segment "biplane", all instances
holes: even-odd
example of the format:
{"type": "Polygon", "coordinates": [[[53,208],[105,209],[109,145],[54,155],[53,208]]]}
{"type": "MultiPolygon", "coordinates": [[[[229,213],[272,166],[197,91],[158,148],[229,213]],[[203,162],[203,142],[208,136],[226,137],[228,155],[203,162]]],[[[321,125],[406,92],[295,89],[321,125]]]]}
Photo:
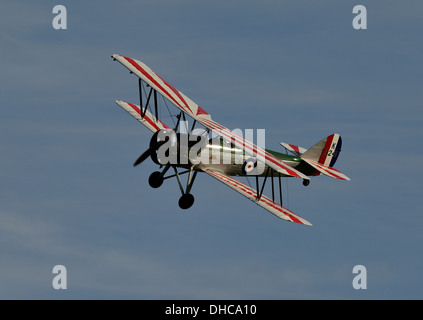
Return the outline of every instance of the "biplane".
{"type": "Polygon", "coordinates": [[[153,133],[147,150],[141,154],[134,164],[135,167],[148,158],[160,166],[160,170],[152,173],[149,177],[149,185],[154,188],[159,188],[166,179],[176,178],[182,195],[179,200],[179,207],[186,210],[194,204],[194,198],[191,191],[198,172],[202,172],[218,180],[276,216],[285,220],[311,226],[311,223],[283,206],[281,177],[296,177],[302,179],[303,185],[307,186],[312,176],[324,175],[341,180],[350,180],[348,177],[333,167],[341,151],[342,140],[339,134],[331,134],[308,149],[282,142],[281,146],[287,150],[285,154],[266,149],[259,144],[255,144],[238,132],[232,131],[214,121],[209,113],[172,86],[141,61],[113,53],[112,59],[119,62],[138,78],[139,104],[116,100],[116,103],[153,133]],[[169,126],[164,123],[159,111],[163,108],[167,109],[174,126],[169,126]],[[255,189],[235,177],[251,177],[255,182],[255,189]],[[271,196],[265,196],[263,193],[266,182],[271,185],[271,196]],[[186,119],[186,115],[193,120],[190,131],[186,119]],[[175,115],[171,113],[168,102],[178,111],[175,115]],[[182,184],[181,175],[187,174],[186,184],[182,184]],[[203,129],[196,128],[199,124],[203,129]]]}

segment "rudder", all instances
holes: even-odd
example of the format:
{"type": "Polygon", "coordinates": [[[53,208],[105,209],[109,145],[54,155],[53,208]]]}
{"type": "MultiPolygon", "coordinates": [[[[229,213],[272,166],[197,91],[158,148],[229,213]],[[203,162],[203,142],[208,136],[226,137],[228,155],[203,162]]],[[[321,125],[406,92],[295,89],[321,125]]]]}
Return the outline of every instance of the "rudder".
{"type": "Polygon", "coordinates": [[[323,139],[314,145],[303,154],[302,153],[302,158],[312,160],[329,167],[333,167],[338,157],[341,150],[342,144],[342,137],[338,134],[333,134],[323,139]]]}

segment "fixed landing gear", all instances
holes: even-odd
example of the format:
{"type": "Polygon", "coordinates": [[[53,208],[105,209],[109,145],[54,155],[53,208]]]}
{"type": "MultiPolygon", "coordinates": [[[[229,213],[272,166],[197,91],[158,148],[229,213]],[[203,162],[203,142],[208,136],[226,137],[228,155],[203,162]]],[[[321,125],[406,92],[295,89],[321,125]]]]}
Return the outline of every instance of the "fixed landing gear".
{"type": "Polygon", "coordinates": [[[310,184],[310,180],[306,179],[303,179],[303,184],[304,186],[308,186],[310,184]]]}
{"type": "Polygon", "coordinates": [[[194,201],[194,197],[192,194],[188,193],[186,193],[181,196],[178,203],[180,208],[183,209],[187,209],[191,207],[193,205],[194,201]]]}
{"type": "Polygon", "coordinates": [[[162,173],[158,171],[154,171],[150,176],[148,182],[149,180],[149,185],[153,188],[159,188],[163,183],[164,179],[162,173]]]}
{"type": "Polygon", "coordinates": [[[183,172],[179,173],[174,165],[173,167],[175,174],[165,177],[164,176],[165,174],[172,165],[167,165],[162,172],[158,171],[153,172],[150,176],[148,182],[149,180],[149,185],[153,188],[159,188],[163,184],[164,180],[169,178],[176,177],[180,189],[182,194],[178,202],[180,209],[188,209],[193,205],[194,201],[194,196],[190,192],[192,186],[198,172],[193,170],[193,167],[183,172]],[[180,174],[189,173],[186,186],[184,189],[180,178],[180,174]]]}
{"type": "Polygon", "coordinates": [[[187,184],[185,190],[184,189],[180,179],[180,175],[177,171],[175,167],[174,168],[175,173],[178,183],[178,184],[182,194],[178,202],[180,208],[185,210],[189,208],[193,205],[194,201],[194,197],[190,192],[192,186],[197,174],[196,170],[193,174],[193,167],[192,167],[187,171],[185,171],[189,173],[187,180],[187,184]]]}

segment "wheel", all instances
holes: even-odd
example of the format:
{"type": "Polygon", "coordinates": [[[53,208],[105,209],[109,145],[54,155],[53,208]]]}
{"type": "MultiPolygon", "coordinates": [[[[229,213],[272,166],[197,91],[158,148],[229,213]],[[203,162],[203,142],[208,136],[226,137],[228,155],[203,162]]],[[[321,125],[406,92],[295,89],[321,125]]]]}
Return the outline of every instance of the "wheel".
{"type": "Polygon", "coordinates": [[[310,180],[304,179],[303,180],[303,184],[304,186],[308,186],[310,184],[310,180]]]}
{"type": "Polygon", "coordinates": [[[193,205],[194,201],[194,196],[191,194],[185,194],[181,196],[178,203],[180,208],[182,209],[186,209],[190,208],[193,205]]]}
{"type": "Polygon", "coordinates": [[[149,178],[149,184],[152,188],[156,188],[160,187],[163,183],[163,177],[159,171],[156,171],[151,174],[149,178]]]}

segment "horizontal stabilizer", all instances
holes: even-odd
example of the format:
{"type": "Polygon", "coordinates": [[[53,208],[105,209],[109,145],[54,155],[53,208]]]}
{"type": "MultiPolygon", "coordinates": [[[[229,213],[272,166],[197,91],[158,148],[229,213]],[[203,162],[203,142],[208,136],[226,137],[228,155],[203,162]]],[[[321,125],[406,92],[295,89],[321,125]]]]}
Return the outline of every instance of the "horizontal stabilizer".
{"type": "Polygon", "coordinates": [[[300,156],[307,151],[307,149],[294,145],[282,142],[280,144],[287,150],[293,153],[297,156],[300,156]]]}
{"type": "Polygon", "coordinates": [[[317,170],[323,174],[328,176],[331,177],[339,179],[344,180],[350,181],[351,179],[336,169],[324,165],[316,161],[311,160],[302,158],[304,159],[301,159],[306,162],[317,170]]]}

